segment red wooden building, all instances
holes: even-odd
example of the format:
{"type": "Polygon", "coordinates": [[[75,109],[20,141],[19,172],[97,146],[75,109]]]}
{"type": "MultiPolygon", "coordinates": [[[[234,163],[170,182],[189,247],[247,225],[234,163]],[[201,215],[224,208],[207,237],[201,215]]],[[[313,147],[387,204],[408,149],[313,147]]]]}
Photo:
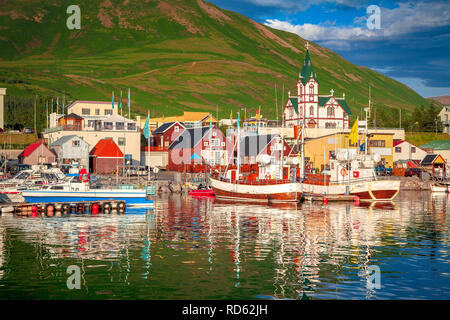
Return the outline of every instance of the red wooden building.
{"type": "Polygon", "coordinates": [[[152,132],[153,143],[152,146],[162,148],[160,149],[167,148],[181,135],[185,128],[183,124],[177,121],[165,123],[160,126],[152,132]]]}
{"type": "Polygon", "coordinates": [[[61,116],[58,120],[58,126],[63,126],[65,131],[66,130],[75,130],[80,131],[82,130],[83,118],[77,114],[71,113],[72,114],[61,116]]]}
{"type": "Polygon", "coordinates": [[[39,164],[47,164],[52,163],[56,161],[56,154],[48,148],[46,144],[44,144],[41,140],[31,144],[24,149],[18,156],[19,163],[24,164],[34,165],[39,164]]]}
{"type": "Polygon", "coordinates": [[[168,169],[175,171],[184,171],[191,172],[196,171],[195,167],[207,164],[212,166],[221,165],[227,165],[227,164],[232,152],[232,146],[221,131],[214,127],[211,130],[211,136],[209,127],[199,127],[193,128],[185,129],[181,135],[169,146],[169,162],[168,169]]]}
{"type": "Polygon", "coordinates": [[[90,163],[89,167],[92,173],[101,174],[110,174],[116,172],[118,168],[124,164],[124,155],[120,149],[113,140],[112,138],[106,138],[100,140],[94,147],[90,153],[90,163]]]}

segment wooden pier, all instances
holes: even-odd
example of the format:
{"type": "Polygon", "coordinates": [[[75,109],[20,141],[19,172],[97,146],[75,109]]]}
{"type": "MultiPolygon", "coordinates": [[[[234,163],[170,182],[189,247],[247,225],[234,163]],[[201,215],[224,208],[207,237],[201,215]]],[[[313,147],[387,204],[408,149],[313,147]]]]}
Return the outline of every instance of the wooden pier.
{"type": "Polygon", "coordinates": [[[105,213],[105,214],[114,213],[125,214],[126,204],[124,200],[100,200],[98,201],[82,201],[38,203],[18,203],[4,204],[0,205],[0,211],[2,215],[7,214],[14,214],[18,216],[27,216],[31,217],[44,216],[50,217],[73,214],[89,214],[93,215],[105,213]]]}

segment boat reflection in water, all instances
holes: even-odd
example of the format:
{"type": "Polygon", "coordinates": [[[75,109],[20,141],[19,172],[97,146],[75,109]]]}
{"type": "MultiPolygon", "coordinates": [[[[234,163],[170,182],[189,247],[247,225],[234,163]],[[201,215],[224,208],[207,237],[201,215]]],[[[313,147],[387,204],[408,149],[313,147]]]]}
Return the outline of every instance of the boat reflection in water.
{"type": "Polygon", "coordinates": [[[170,195],[156,200],[154,210],[134,209],[125,215],[75,216],[55,218],[24,218],[4,216],[0,218],[0,287],[0,298],[62,299],[256,299],[261,298],[284,299],[347,299],[446,298],[450,292],[448,269],[449,236],[447,223],[448,197],[444,194],[438,197],[425,193],[401,192],[394,204],[372,204],[356,206],[352,203],[305,203],[281,207],[240,203],[230,203],[208,198],[196,199],[174,195],[170,195]],[[68,291],[65,285],[67,278],[66,268],[71,265],[79,265],[82,269],[83,280],[81,290],[68,291]],[[381,289],[367,287],[367,282],[375,265],[381,272],[381,289]]]}

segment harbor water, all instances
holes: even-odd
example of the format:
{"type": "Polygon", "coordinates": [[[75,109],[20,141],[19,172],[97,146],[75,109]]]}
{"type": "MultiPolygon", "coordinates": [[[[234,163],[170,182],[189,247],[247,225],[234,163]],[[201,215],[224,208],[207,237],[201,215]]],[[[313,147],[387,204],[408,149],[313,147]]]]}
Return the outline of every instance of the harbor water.
{"type": "Polygon", "coordinates": [[[129,208],[125,215],[105,214],[97,216],[81,215],[48,218],[44,217],[33,218],[4,215],[0,217],[0,299],[274,299],[450,299],[450,196],[425,192],[401,191],[393,203],[378,203],[370,204],[305,202],[299,205],[274,206],[228,203],[206,198],[200,199],[177,195],[155,198],[155,209],[129,208]],[[80,288],[69,287],[72,268],[80,270],[80,288]]]}

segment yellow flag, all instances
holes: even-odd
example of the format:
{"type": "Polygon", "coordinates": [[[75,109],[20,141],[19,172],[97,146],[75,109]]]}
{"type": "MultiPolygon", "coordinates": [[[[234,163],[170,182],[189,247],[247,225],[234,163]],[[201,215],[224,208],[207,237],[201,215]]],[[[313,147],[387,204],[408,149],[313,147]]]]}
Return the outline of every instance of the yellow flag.
{"type": "Polygon", "coordinates": [[[351,130],[350,135],[350,143],[353,145],[357,143],[358,139],[358,117],[354,124],[351,130]]]}

